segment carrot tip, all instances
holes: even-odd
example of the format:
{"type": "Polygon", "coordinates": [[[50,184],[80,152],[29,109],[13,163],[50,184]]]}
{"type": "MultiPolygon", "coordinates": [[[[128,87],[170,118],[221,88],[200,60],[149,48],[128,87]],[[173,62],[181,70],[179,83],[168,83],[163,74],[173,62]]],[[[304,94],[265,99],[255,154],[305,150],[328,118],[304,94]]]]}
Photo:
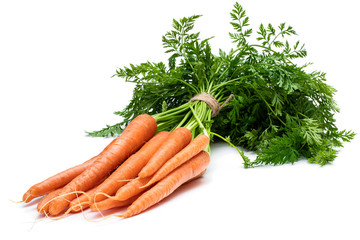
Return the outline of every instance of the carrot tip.
{"type": "Polygon", "coordinates": [[[30,191],[29,191],[25,193],[23,198],[23,202],[27,203],[31,201],[31,200],[35,198],[36,197],[32,195],[30,191]]]}

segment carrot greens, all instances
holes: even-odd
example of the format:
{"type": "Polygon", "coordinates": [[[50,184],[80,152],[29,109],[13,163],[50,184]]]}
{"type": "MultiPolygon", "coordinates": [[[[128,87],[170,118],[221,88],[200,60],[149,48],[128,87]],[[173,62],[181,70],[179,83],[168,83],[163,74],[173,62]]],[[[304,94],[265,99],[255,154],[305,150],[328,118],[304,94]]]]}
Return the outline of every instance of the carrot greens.
{"type": "Polygon", "coordinates": [[[141,114],[150,114],[156,119],[159,131],[171,131],[179,127],[186,127],[191,130],[194,137],[200,134],[230,141],[232,145],[240,146],[257,153],[257,158],[252,162],[240,151],[247,167],[270,164],[275,165],[295,162],[304,157],[311,163],[323,165],[331,163],[344,143],[353,139],[355,133],[351,131],[339,130],[335,124],[335,114],[340,111],[334,100],[335,89],[326,83],[326,74],[320,71],[307,71],[309,64],[301,65],[295,62],[307,56],[305,45],[297,41],[293,44],[290,40],[297,35],[293,27],[283,23],[278,26],[261,24],[256,31],[251,28],[249,18],[241,5],[235,3],[230,15],[233,32],[229,33],[230,40],[234,42],[234,48],[227,52],[220,49],[215,53],[210,44],[211,38],[201,39],[200,33],[193,31],[194,25],[200,14],[173,21],[173,29],[163,34],[162,41],[165,51],[169,56],[167,63],[144,62],[117,69],[115,75],[135,84],[132,98],[126,108],[114,113],[122,118],[120,122],[97,131],[87,132],[89,136],[100,137],[118,136],[132,119],[141,114]],[[227,103],[214,115],[214,110],[203,100],[190,101],[195,95],[204,94],[208,97],[216,99],[219,104],[227,103]]]}

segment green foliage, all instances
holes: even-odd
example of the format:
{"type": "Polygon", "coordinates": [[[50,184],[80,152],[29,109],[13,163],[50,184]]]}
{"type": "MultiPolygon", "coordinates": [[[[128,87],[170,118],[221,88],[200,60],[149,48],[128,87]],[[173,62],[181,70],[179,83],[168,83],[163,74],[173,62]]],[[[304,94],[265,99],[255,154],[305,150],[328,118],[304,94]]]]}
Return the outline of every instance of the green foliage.
{"type": "Polygon", "coordinates": [[[288,163],[293,163],[298,160],[300,156],[298,143],[297,138],[294,134],[290,135],[276,136],[269,141],[268,146],[260,150],[257,158],[254,164],[269,164],[276,165],[288,163]]]}
{"type": "Polygon", "coordinates": [[[243,8],[239,3],[235,3],[234,5],[234,9],[232,10],[230,14],[232,21],[230,23],[236,31],[235,33],[229,33],[230,38],[232,39],[234,43],[237,43],[237,47],[242,46],[247,44],[247,40],[246,38],[250,37],[252,33],[252,29],[250,28],[246,29],[249,25],[249,18],[250,17],[246,16],[246,12],[243,8]]]}
{"type": "Polygon", "coordinates": [[[118,123],[114,125],[106,125],[103,129],[95,131],[89,132],[87,132],[88,135],[92,137],[112,137],[120,135],[123,130],[122,124],[120,123],[118,123]]]}
{"type": "Polygon", "coordinates": [[[193,32],[195,21],[201,16],[197,15],[173,21],[173,29],[165,34],[162,38],[165,53],[170,54],[168,64],[147,62],[118,69],[115,75],[135,84],[133,96],[128,105],[122,110],[115,113],[124,119],[119,123],[87,134],[94,136],[118,136],[132,118],[143,113],[151,114],[157,119],[159,131],[170,130],[180,126],[188,127],[195,134],[205,133],[213,137],[231,142],[232,146],[237,145],[256,152],[259,156],[253,163],[240,151],[246,167],[270,164],[275,165],[295,162],[302,158],[307,158],[309,162],[324,165],[333,162],[344,142],[349,142],[355,135],[353,131],[340,130],[336,127],[334,115],[340,110],[334,100],[335,89],[326,83],[326,74],[320,71],[306,72],[307,65],[300,66],[295,63],[296,59],[306,57],[307,53],[304,45],[297,41],[292,45],[288,38],[296,37],[296,31],[289,25],[282,23],[278,26],[261,24],[256,32],[250,27],[249,18],[241,5],[236,2],[230,14],[231,23],[235,32],[228,34],[237,47],[227,53],[220,49],[217,55],[212,51],[209,38],[201,40],[199,32],[193,32]],[[211,111],[204,103],[188,102],[194,95],[202,92],[209,93],[222,104],[230,94],[235,95],[215,118],[210,117],[211,111]],[[256,43],[250,43],[249,38],[253,33],[257,34],[256,43]]]}

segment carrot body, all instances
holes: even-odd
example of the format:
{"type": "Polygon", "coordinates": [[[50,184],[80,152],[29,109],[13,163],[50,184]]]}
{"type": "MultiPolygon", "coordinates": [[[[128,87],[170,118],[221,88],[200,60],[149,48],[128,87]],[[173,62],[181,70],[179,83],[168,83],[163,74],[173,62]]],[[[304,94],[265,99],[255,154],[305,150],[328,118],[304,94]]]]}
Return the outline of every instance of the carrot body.
{"type": "Polygon", "coordinates": [[[146,188],[142,188],[142,186],[146,185],[150,179],[151,177],[152,176],[148,177],[142,178],[137,178],[132,180],[118,190],[115,195],[114,199],[119,200],[125,200],[142,192],[146,190],[146,188]]]}
{"type": "MultiPolygon", "coordinates": [[[[91,165],[98,157],[98,155],[81,164],[74,167],[70,168],[51,177],[39,183],[34,185],[24,194],[23,199],[25,202],[29,202],[33,199],[40,196],[44,195],[56,189],[60,188],[64,186],[81,173],[91,165]]],[[[115,142],[115,138],[111,143],[106,146],[104,150],[105,151],[115,142]]]]}
{"type": "Polygon", "coordinates": [[[102,211],[118,207],[128,206],[134,202],[140,195],[141,194],[139,194],[132,197],[122,201],[110,199],[110,198],[107,199],[102,201],[93,203],[90,208],[91,208],[92,211],[102,211]]]}
{"type": "Polygon", "coordinates": [[[90,199],[89,195],[94,193],[97,187],[98,186],[107,178],[105,177],[99,181],[93,188],[83,193],[81,192],[76,192],[76,198],[71,201],[69,205],[69,208],[71,208],[71,212],[74,213],[80,212],[80,211],[84,210],[84,206],[90,203],[90,199]]]}
{"type": "MultiPolygon", "coordinates": [[[[143,184],[147,182],[150,177],[146,177],[148,178],[139,179],[139,178],[132,180],[135,181],[130,184],[126,185],[118,190],[116,196],[102,200],[103,201],[93,203],[90,208],[94,211],[101,211],[123,206],[129,205],[138,198],[141,194],[151,187],[149,186],[145,188],[144,189],[143,184]]],[[[187,181],[191,181],[193,180],[201,177],[205,172],[205,170],[193,178],[192,178],[187,181]]]]}
{"type": "MultiPolygon", "coordinates": [[[[108,198],[99,202],[96,202],[92,204],[90,208],[91,208],[92,211],[101,211],[108,210],[113,208],[127,206],[133,203],[142,193],[142,192],[147,190],[147,188],[139,188],[140,192],[136,195],[128,198],[126,197],[122,197],[127,199],[123,200],[116,200],[113,198],[108,198]]],[[[205,170],[195,177],[187,181],[191,181],[193,180],[201,177],[205,172],[205,170]]],[[[129,196],[134,194],[134,192],[130,194],[127,195],[129,196]]],[[[138,187],[141,185],[139,184],[137,187],[138,187]]]]}
{"type": "Polygon", "coordinates": [[[70,203],[70,207],[75,204],[74,201],[78,204],[82,202],[87,203],[82,205],[82,209],[89,207],[92,202],[104,200],[106,196],[102,194],[96,194],[99,193],[104,193],[108,195],[114,195],[119,188],[128,183],[129,182],[118,180],[130,179],[135,178],[139,172],[145,165],[160,146],[163,143],[170,133],[165,131],[158,133],[140,148],[137,152],[132,155],[123,163],[102,183],[94,189],[91,193],[89,192],[80,196],[79,198],[75,199],[70,203]],[[96,199],[93,197],[96,196],[96,199]]]}
{"type": "Polygon", "coordinates": [[[77,197],[76,196],[75,191],[86,191],[94,187],[96,183],[109,174],[120,164],[127,158],[135,152],[146,142],[153,137],[156,132],[157,128],[155,119],[149,115],[145,114],[136,117],[131,121],[121,134],[106,151],[102,151],[92,165],[66,185],[62,189],[59,195],[61,198],[54,199],[49,206],[49,213],[52,215],[57,215],[67,208],[70,201],[77,197]]]}
{"type": "Polygon", "coordinates": [[[86,192],[86,194],[82,194],[71,201],[69,205],[69,208],[71,208],[71,212],[74,213],[79,212],[84,209],[86,209],[89,204],[91,203],[89,195],[94,193],[96,191],[96,187],[94,187],[86,192]]]}
{"type": "Polygon", "coordinates": [[[29,202],[34,198],[44,195],[54,190],[62,187],[68,183],[81,173],[87,169],[97,158],[99,156],[96,156],[88,160],[83,163],[68,169],[57,174],[51,177],[50,177],[43,181],[34,185],[24,194],[23,199],[25,202],[29,202]]]}
{"type": "Polygon", "coordinates": [[[190,130],[184,127],[180,127],[172,131],[169,136],[160,147],[158,150],[140,172],[138,175],[141,178],[147,177],[152,175],[168,160],[176,154],[187,145],[189,144],[192,138],[192,134],[190,130]]]}
{"type": "Polygon", "coordinates": [[[86,190],[86,194],[82,194],[78,196],[69,203],[69,208],[73,209],[72,210],[72,212],[78,212],[85,208],[87,208],[87,204],[88,205],[91,203],[90,198],[90,194],[92,194],[95,192],[96,188],[97,187],[95,187],[91,189],[87,191],[86,190]]]}
{"type": "Polygon", "coordinates": [[[48,213],[49,201],[57,196],[58,196],[58,194],[61,190],[61,188],[54,190],[41,199],[37,206],[37,211],[40,213],[48,213]]]}
{"type": "Polygon", "coordinates": [[[154,186],[144,193],[132,203],[122,215],[123,218],[127,218],[136,215],[157,203],[169,195],[184,183],[197,176],[201,174],[207,167],[210,161],[210,157],[208,153],[204,151],[202,151],[190,160],[179,167],[172,172],[166,177],[160,181],[154,186]]]}
{"type": "Polygon", "coordinates": [[[184,148],[173,157],[166,162],[154,175],[150,180],[144,187],[148,186],[160,180],[166,176],[172,171],[182,164],[184,163],[196,155],[201,151],[204,150],[209,143],[209,137],[205,135],[199,135],[196,137],[184,148]]]}
{"type": "MultiPolygon", "coordinates": [[[[114,197],[111,197],[98,202],[94,202],[96,203],[92,204],[97,206],[95,210],[105,210],[110,209],[117,206],[117,202],[122,202],[127,201],[127,200],[139,195],[143,192],[147,190],[147,188],[142,188],[142,186],[146,184],[150,179],[152,177],[146,177],[144,178],[136,178],[132,180],[120,188],[119,189],[116,193],[114,197]]],[[[91,208],[94,210],[95,206],[91,208]]]]}

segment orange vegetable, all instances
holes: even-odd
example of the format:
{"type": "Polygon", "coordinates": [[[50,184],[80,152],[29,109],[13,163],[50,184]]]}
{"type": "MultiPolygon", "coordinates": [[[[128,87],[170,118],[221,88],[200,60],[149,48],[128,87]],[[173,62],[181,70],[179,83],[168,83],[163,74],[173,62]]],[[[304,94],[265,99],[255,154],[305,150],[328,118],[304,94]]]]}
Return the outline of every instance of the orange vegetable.
{"type": "MultiPolygon", "coordinates": [[[[150,188],[150,186],[146,187],[147,188],[141,187],[152,177],[150,176],[151,177],[142,178],[138,178],[134,179],[130,182],[124,186],[119,189],[115,196],[108,196],[108,198],[99,202],[96,202],[90,206],[93,211],[102,211],[121,206],[125,206],[125,203],[130,202],[129,205],[135,200],[144,192],[148,189],[150,188]]],[[[187,181],[189,181],[201,177],[205,172],[205,170],[199,174],[195,177],[187,181]]]]}
{"type": "Polygon", "coordinates": [[[37,197],[42,196],[56,189],[60,188],[64,186],[84,171],[96,160],[98,156],[96,156],[85,162],[74,167],[70,168],[55,175],[41,182],[34,185],[23,195],[23,199],[26,203],[37,197]]]}
{"type": "Polygon", "coordinates": [[[54,190],[45,196],[41,199],[37,206],[37,211],[40,213],[48,213],[48,211],[49,201],[55,197],[59,195],[58,194],[61,190],[61,188],[54,190]]]}
{"type": "Polygon", "coordinates": [[[127,218],[135,215],[140,213],[150,207],[154,205],[169,195],[184,183],[202,173],[207,167],[210,162],[210,157],[208,153],[203,151],[198,154],[175,170],[166,177],[160,181],[154,186],[144,193],[132,203],[122,215],[123,218],[127,218]]]}
{"type": "Polygon", "coordinates": [[[71,201],[69,205],[69,208],[71,208],[71,212],[74,213],[80,212],[85,209],[86,209],[87,205],[90,205],[91,203],[89,199],[90,198],[89,196],[95,192],[97,187],[96,185],[95,187],[94,187],[86,192],[86,193],[81,194],[71,201]]]}
{"type": "MultiPolygon", "coordinates": [[[[28,202],[37,197],[43,196],[44,195],[56,189],[60,188],[64,186],[90,166],[98,157],[98,155],[83,163],[59,173],[39,183],[32,186],[23,196],[23,201],[27,203],[28,202]]],[[[103,150],[105,151],[114,143],[115,139],[103,150]]]]}
{"type": "Polygon", "coordinates": [[[140,172],[138,175],[141,178],[147,177],[152,175],[168,160],[181,150],[187,145],[189,144],[192,138],[192,134],[190,130],[184,127],[180,127],[172,131],[169,136],[160,147],[140,172]]]}
{"type": "Polygon", "coordinates": [[[146,187],[162,179],[179,166],[187,161],[200,152],[200,151],[204,150],[209,143],[209,137],[205,135],[199,135],[196,137],[184,148],[173,157],[166,162],[154,175],[147,184],[142,187],[146,187]]]}
{"type": "Polygon", "coordinates": [[[118,200],[125,200],[142,192],[146,190],[145,188],[140,188],[143,186],[150,180],[151,176],[150,177],[140,178],[136,178],[132,180],[122,187],[116,192],[116,194],[113,199],[118,200]]]}
{"type": "Polygon", "coordinates": [[[148,114],[143,114],[134,118],[128,125],[120,135],[106,151],[102,151],[92,165],[66,185],[58,195],[62,197],[57,198],[50,202],[49,209],[49,213],[52,215],[58,215],[68,207],[70,201],[76,198],[76,191],[86,191],[92,188],[103,178],[109,174],[126,159],[139,149],[142,145],[154,136],[157,130],[156,120],[148,114]]]}
{"type": "Polygon", "coordinates": [[[139,172],[145,165],[156,151],[169,135],[170,133],[166,131],[158,133],[145,144],[135,153],[132,155],[123,163],[102,183],[93,190],[82,195],[78,198],[73,200],[70,204],[70,206],[77,205],[83,202],[82,209],[89,207],[92,202],[104,200],[106,198],[104,194],[111,195],[115,194],[118,189],[127,183],[127,181],[121,181],[119,180],[130,179],[135,178],[139,172]],[[96,194],[98,193],[105,193],[103,194],[96,194]]]}
{"type": "Polygon", "coordinates": [[[139,194],[122,201],[116,200],[114,200],[110,198],[107,199],[102,201],[93,203],[90,207],[92,211],[102,211],[118,207],[128,206],[134,202],[139,196],[141,194],[139,194]]]}
{"type": "Polygon", "coordinates": [[[105,210],[110,209],[114,207],[116,207],[118,202],[124,202],[137,196],[143,192],[146,191],[146,188],[141,188],[141,186],[145,185],[150,178],[151,177],[148,177],[144,178],[136,178],[127,183],[123,186],[116,192],[115,196],[112,196],[105,194],[100,193],[97,195],[101,195],[108,198],[101,201],[97,201],[92,204],[91,207],[92,210],[105,210]]]}

